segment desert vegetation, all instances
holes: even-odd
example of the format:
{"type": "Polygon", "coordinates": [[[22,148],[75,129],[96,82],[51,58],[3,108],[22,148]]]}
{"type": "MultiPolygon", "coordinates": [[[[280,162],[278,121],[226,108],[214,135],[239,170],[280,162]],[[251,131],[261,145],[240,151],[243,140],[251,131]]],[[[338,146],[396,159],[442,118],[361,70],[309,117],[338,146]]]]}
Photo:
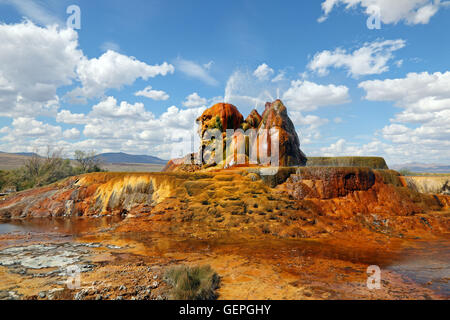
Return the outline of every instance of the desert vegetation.
{"type": "Polygon", "coordinates": [[[172,286],[171,293],[171,298],[177,300],[213,300],[217,298],[216,291],[219,285],[220,279],[217,273],[209,266],[198,266],[194,267],[184,266],[176,266],[168,270],[165,275],[166,281],[172,286]]]}
{"type": "Polygon", "coordinates": [[[48,146],[46,156],[41,156],[35,153],[25,161],[23,166],[14,170],[10,170],[0,171],[0,191],[6,192],[19,191],[51,184],[65,178],[72,176],[86,173],[99,172],[104,171],[101,167],[100,161],[94,152],[75,151],[75,162],[64,158],[62,149],[53,149],[48,146]]]}

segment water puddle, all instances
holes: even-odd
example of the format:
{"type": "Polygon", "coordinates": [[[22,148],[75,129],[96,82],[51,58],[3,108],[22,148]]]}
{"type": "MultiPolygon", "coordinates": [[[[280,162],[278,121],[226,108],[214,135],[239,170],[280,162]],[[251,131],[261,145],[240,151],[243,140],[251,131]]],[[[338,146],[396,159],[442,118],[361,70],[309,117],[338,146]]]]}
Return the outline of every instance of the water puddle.
{"type": "Polygon", "coordinates": [[[52,218],[54,219],[39,219],[17,220],[11,221],[4,223],[0,223],[0,235],[12,233],[53,233],[77,236],[85,233],[97,231],[105,231],[121,221],[123,220],[118,217],[102,217],[98,218],[84,218],[62,219],[52,218]]]}
{"type": "Polygon", "coordinates": [[[112,228],[123,220],[116,217],[105,217],[101,218],[53,219],[40,219],[11,222],[0,224],[0,235],[11,234],[27,234],[31,233],[68,235],[83,241],[94,241],[100,243],[110,242],[134,248],[133,253],[148,257],[173,259],[220,265],[224,262],[231,263],[240,263],[240,271],[229,271],[225,266],[222,272],[228,272],[230,277],[239,276],[240,272],[259,264],[267,267],[271,273],[287,273],[294,277],[306,279],[311,283],[317,280],[322,282],[333,281],[334,277],[324,278],[330,269],[337,269],[340,274],[355,279],[365,277],[367,265],[378,265],[382,270],[394,272],[407,281],[411,281],[446,297],[450,296],[450,241],[430,242],[416,242],[394,241],[387,247],[379,246],[368,247],[363,244],[340,241],[327,241],[293,240],[266,238],[260,239],[247,239],[243,236],[226,234],[214,239],[202,240],[180,237],[174,234],[159,232],[138,231],[119,233],[112,228]]]}

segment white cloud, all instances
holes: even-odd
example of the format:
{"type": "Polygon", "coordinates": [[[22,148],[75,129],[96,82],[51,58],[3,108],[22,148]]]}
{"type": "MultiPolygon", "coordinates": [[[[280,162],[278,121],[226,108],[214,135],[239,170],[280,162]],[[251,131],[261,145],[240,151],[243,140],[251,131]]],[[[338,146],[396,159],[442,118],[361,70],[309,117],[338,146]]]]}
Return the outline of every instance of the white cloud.
{"type": "Polygon", "coordinates": [[[259,65],[255,71],[254,70],[253,74],[257,79],[262,80],[268,80],[269,77],[274,74],[274,70],[271,68],[265,63],[264,63],[260,65],[259,65]]]}
{"type": "Polygon", "coordinates": [[[447,4],[449,2],[442,2],[439,0],[377,0],[325,0],[322,4],[323,16],[319,18],[319,22],[325,21],[333,9],[341,4],[346,6],[346,10],[360,6],[365,10],[365,14],[371,16],[371,7],[375,6],[379,8],[381,13],[381,21],[386,24],[396,24],[400,22],[404,22],[411,25],[422,24],[428,24],[430,20],[439,10],[442,6],[447,4]]]}
{"type": "Polygon", "coordinates": [[[65,139],[72,140],[78,139],[80,136],[80,132],[79,130],[75,128],[70,128],[72,129],[68,129],[63,132],[63,136],[65,139]]]}
{"type": "Polygon", "coordinates": [[[347,52],[345,49],[339,48],[333,51],[326,50],[315,54],[315,55],[308,65],[309,70],[317,72],[320,75],[327,75],[330,68],[346,68],[349,76],[356,77],[365,75],[380,74],[389,70],[388,62],[394,58],[393,52],[403,48],[406,44],[404,40],[399,39],[397,40],[389,40],[378,42],[366,43],[360,48],[352,52],[347,52]]]}
{"type": "Polygon", "coordinates": [[[358,86],[366,91],[366,99],[372,101],[384,101],[393,102],[401,111],[392,118],[390,123],[374,134],[377,138],[367,144],[353,143],[340,139],[331,145],[320,150],[321,154],[329,156],[349,155],[362,156],[373,155],[384,156],[389,163],[423,162],[428,163],[448,163],[450,155],[450,71],[444,73],[438,72],[431,74],[427,72],[419,73],[410,73],[405,78],[365,81],[358,86]]]}
{"type": "Polygon", "coordinates": [[[197,92],[193,92],[195,93],[190,94],[182,104],[185,107],[190,108],[204,106],[207,104],[208,100],[205,98],[200,97],[197,92]]]}
{"type": "Polygon", "coordinates": [[[125,101],[118,103],[114,97],[108,97],[93,106],[91,111],[87,115],[81,114],[74,114],[67,110],[63,110],[58,113],[57,120],[62,123],[84,125],[82,132],[84,140],[78,141],[72,141],[80,138],[81,132],[76,128],[70,128],[63,131],[60,126],[55,126],[30,118],[23,117],[15,119],[10,127],[4,127],[0,131],[4,135],[0,140],[0,150],[9,152],[32,151],[36,148],[44,150],[47,145],[62,147],[68,152],[79,149],[84,150],[94,150],[101,152],[121,151],[136,154],[151,154],[168,160],[176,149],[184,146],[182,140],[193,135],[198,147],[197,128],[195,121],[204,111],[205,107],[182,109],[172,106],[158,117],[146,110],[143,104],[139,103],[132,104],[125,101]]]}
{"type": "Polygon", "coordinates": [[[86,98],[92,98],[102,96],[107,89],[120,89],[125,85],[131,85],[139,78],[146,80],[161,75],[166,75],[174,72],[174,67],[165,62],[160,65],[149,65],[134,58],[123,55],[113,51],[108,51],[99,58],[95,58],[91,59],[83,58],[77,66],[78,79],[82,83],[82,87],[77,88],[68,94],[70,98],[76,101],[82,101],[86,98]]]}
{"type": "Polygon", "coordinates": [[[291,81],[284,77],[277,82],[273,82],[270,77],[263,80],[258,80],[254,72],[237,70],[228,79],[225,91],[224,101],[238,106],[240,111],[245,117],[254,108],[258,109],[261,114],[267,101],[271,102],[278,98],[282,99],[288,110],[289,114],[297,129],[302,144],[311,144],[321,138],[321,128],[330,121],[322,118],[316,115],[305,113],[330,105],[334,105],[346,103],[350,101],[347,86],[339,86],[331,84],[327,85],[323,85],[308,81],[297,80],[291,81]]]}
{"type": "Polygon", "coordinates": [[[31,22],[27,21],[22,23],[9,25],[5,24],[0,25],[0,56],[2,63],[0,71],[0,116],[16,117],[21,116],[35,117],[40,115],[55,116],[59,108],[60,100],[57,94],[58,89],[71,85],[79,80],[83,86],[75,89],[67,95],[75,101],[83,101],[87,98],[101,96],[110,88],[120,89],[122,86],[131,84],[138,78],[145,79],[174,72],[174,67],[166,62],[160,65],[149,65],[134,58],[125,56],[109,50],[99,58],[87,59],[78,47],[78,35],[73,29],[61,29],[56,26],[46,27],[38,27],[31,22]]]}
{"type": "Polygon", "coordinates": [[[272,82],[280,82],[286,80],[286,73],[284,71],[280,71],[272,80],[272,82]]]}
{"type": "MultiPolygon", "coordinates": [[[[13,120],[11,126],[2,129],[2,133],[6,134],[0,138],[0,150],[8,152],[31,152],[40,148],[44,149],[44,147],[49,146],[61,145],[65,143],[61,138],[63,136],[63,132],[60,126],[55,126],[35,119],[30,117],[18,117],[13,120]]],[[[69,133],[69,130],[66,134],[66,137],[69,133]]],[[[74,133],[72,132],[72,138],[74,133]]]]}
{"type": "Polygon", "coordinates": [[[283,95],[283,99],[290,108],[294,110],[311,111],[323,106],[343,104],[350,101],[347,86],[337,86],[332,84],[328,85],[322,85],[307,81],[297,80],[291,82],[291,86],[283,95]]]}
{"type": "Polygon", "coordinates": [[[259,80],[254,76],[253,72],[237,70],[229,77],[226,85],[224,97],[225,102],[239,106],[241,113],[248,113],[253,109],[263,108],[266,102],[273,101],[277,98],[281,97],[277,94],[282,91],[287,82],[285,83],[281,82],[275,83],[268,80],[259,80]]]}
{"type": "Polygon", "coordinates": [[[214,61],[211,61],[205,64],[203,64],[203,66],[206,70],[210,70],[212,67],[214,63],[214,61]]]}
{"type": "Polygon", "coordinates": [[[351,143],[344,139],[340,139],[330,145],[330,146],[321,148],[313,153],[314,155],[329,156],[380,156],[384,157],[388,164],[396,164],[416,162],[429,163],[447,163],[450,156],[449,148],[450,144],[448,141],[441,141],[441,145],[437,147],[430,142],[422,141],[418,141],[413,145],[409,142],[400,140],[397,142],[392,142],[386,143],[377,138],[368,143],[351,143]]]}
{"type": "Polygon", "coordinates": [[[321,138],[320,126],[321,127],[329,123],[328,119],[321,118],[315,115],[308,115],[304,116],[301,112],[295,111],[289,111],[289,116],[296,127],[298,131],[297,132],[300,138],[302,144],[309,144],[316,140],[321,138]]]}
{"type": "Polygon", "coordinates": [[[178,57],[175,62],[177,69],[188,76],[202,81],[207,84],[212,86],[216,86],[219,84],[217,80],[212,77],[209,73],[210,65],[206,64],[207,65],[200,65],[192,61],[183,59],[178,57]]]}
{"type": "Polygon", "coordinates": [[[7,116],[35,116],[41,114],[49,115],[55,113],[58,108],[59,101],[56,92],[59,87],[69,85],[76,76],[75,70],[83,55],[78,48],[77,33],[69,29],[59,29],[55,26],[46,28],[39,27],[30,22],[20,23],[21,24],[8,25],[4,24],[0,25],[0,60],[2,64],[0,71],[0,115],[7,116]]]}
{"type": "Polygon", "coordinates": [[[405,78],[367,81],[359,83],[359,87],[366,91],[366,99],[373,101],[391,101],[395,102],[397,106],[405,108],[409,110],[426,111],[436,111],[448,109],[450,96],[450,71],[443,73],[437,72],[433,74],[427,72],[419,73],[409,73],[405,78]]]}
{"type": "Polygon", "coordinates": [[[346,141],[345,139],[339,139],[338,141],[332,144],[328,147],[325,147],[321,149],[322,154],[325,156],[338,156],[343,154],[346,141]]]}
{"type": "Polygon", "coordinates": [[[92,107],[92,112],[88,114],[87,118],[94,117],[106,118],[135,119],[153,119],[154,115],[150,112],[146,111],[143,103],[130,104],[123,100],[118,106],[117,101],[114,97],[107,97],[106,99],[97,104],[92,107]]]}
{"type": "Polygon", "coordinates": [[[72,148],[93,149],[104,152],[111,150],[120,150],[125,152],[151,154],[167,159],[171,157],[171,152],[175,145],[179,144],[179,140],[186,137],[189,137],[196,132],[195,119],[200,116],[206,107],[183,109],[179,109],[174,106],[169,107],[165,112],[158,117],[153,116],[152,114],[142,110],[140,104],[132,105],[124,101],[118,106],[115,98],[110,97],[94,106],[92,112],[86,117],[86,124],[83,133],[87,139],[76,143],[72,148]]]}
{"type": "Polygon", "coordinates": [[[101,44],[100,49],[105,52],[109,51],[109,50],[117,52],[120,52],[120,45],[112,41],[106,41],[101,44]]]}
{"type": "Polygon", "coordinates": [[[391,154],[397,162],[401,162],[400,155],[406,159],[422,161],[448,161],[450,155],[450,72],[442,73],[438,72],[431,74],[427,72],[419,73],[410,73],[405,78],[367,81],[360,83],[359,87],[366,91],[366,99],[372,101],[390,101],[403,110],[391,119],[391,124],[384,127],[380,132],[381,137],[391,142],[388,148],[396,149],[397,155],[391,154]]]}
{"type": "Polygon", "coordinates": [[[67,110],[62,110],[57,114],[56,119],[56,121],[61,123],[70,124],[82,124],[86,123],[87,119],[85,114],[73,114],[71,111],[67,110]]]}
{"type": "Polygon", "coordinates": [[[47,26],[52,25],[56,25],[63,26],[64,24],[63,20],[58,17],[55,13],[50,10],[48,4],[42,3],[42,1],[24,0],[0,0],[0,4],[8,4],[13,6],[25,17],[38,24],[47,26]]]}
{"type": "Polygon", "coordinates": [[[147,98],[159,101],[164,101],[169,99],[170,97],[166,92],[158,90],[152,90],[152,88],[150,85],[143,90],[139,91],[135,93],[135,96],[140,96],[147,97],[147,98]]]}

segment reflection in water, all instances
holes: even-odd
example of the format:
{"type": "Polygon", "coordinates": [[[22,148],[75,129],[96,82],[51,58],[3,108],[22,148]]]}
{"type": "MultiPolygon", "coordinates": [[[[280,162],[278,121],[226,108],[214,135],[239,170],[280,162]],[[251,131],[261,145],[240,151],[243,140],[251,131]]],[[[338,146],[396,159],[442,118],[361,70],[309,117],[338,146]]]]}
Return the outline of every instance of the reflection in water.
{"type": "Polygon", "coordinates": [[[83,234],[89,233],[90,240],[101,242],[107,240],[117,241],[123,244],[140,244],[139,254],[146,256],[160,257],[181,256],[187,257],[191,254],[198,254],[213,259],[225,256],[239,256],[272,265],[280,264],[280,270],[304,277],[303,270],[296,268],[290,268],[286,265],[298,259],[309,258],[313,260],[322,259],[341,261],[363,265],[378,265],[383,270],[393,271],[418,283],[427,286],[434,291],[450,297],[450,286],[448,282],[450,274],[450,241],[430,242],[423,242],[417,241],[409,243],[392,241],[390,249],[375,247],[369,247],[348,242],[276,239],[271,238],[259,239],[246,239],[234,234],[224,234],[216,239],[201,240],[183,237],[168,233],[135,231],[123,233],[109,231],[113,226],[122,221],[119,217],[104,217],[102,218],[49,219],[39,219],[9,222],[0,225],[0,234],[13,233],[37,233],[70,235],[83,238],[83,234]]]}
{"type": "Polygon", "coordinates": [[[251,257],[252,261],[258,261],[275,265],[281,262],[280,269],[304,277],[304,270],[286,267],[286,262],[292,262],[299,257],[313,260],[317,258],[340,261],[368,266],[377,265],[383,270],[393,271],[408,279],[425,286],[442,295],[450,297],[450,286],[448,282],[450,275],[450,241],[428,242],[422,242],[418,241],[412,242],[393,241],[391,251],[384,248],[368,248],[364,246],[357,246],[348,244],[319,241],[301,240],[271,239],[258,240],[238,239],[231,235],[215,239],[201,240],[181,238],[163,233],[150,232],[138,232],[115,235],[122,240],[143,243],[145,247],[141,254],[152,256],[169,256],[181,252],[185,254],[198,253],[208,256],[231,256],[251,257]]]}

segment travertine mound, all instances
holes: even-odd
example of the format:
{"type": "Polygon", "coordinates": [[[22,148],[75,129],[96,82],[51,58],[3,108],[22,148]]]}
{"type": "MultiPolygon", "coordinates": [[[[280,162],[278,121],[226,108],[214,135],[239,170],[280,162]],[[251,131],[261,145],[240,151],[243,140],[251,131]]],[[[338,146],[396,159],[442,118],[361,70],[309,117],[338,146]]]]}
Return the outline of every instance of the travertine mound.
{"type": "Polygon", "coordinates": [[[257,129],[261,123],[262,117],[258,112],[256,109],[253,109],[248,117],[246,118],[245,123],[243,127],[244,130],[246,130],[250,128],[257,129]]]}
{"type": "Polygon", "coordinates": [[[295,127],[288,115],[286,108],[280,100],[266,104],[266,108],[262,116],[254,109],[244,121],[243,116],[233,104],[219,103],[206,110],[196,121],[199,126],[198,132],[201,139],[201,146],[199,152],[180,159],[173,159],[164,167],[164,172],[171,172],[180,171],[191,172],[202,169],[213,168],[219,169],[245,165],[286,166],[305,166],[307,161],[306,157],[300,149],[300,142],[295,127]],[[219,144],[218,139],[222,139],[222,157],[216,152],[219,144]],[[227,136],[227,129],[235,130],[233,136],[227,136]],[[222,137],[216,137],[205,133],[221,133],[222,137]],[[278,149],[272,151],[274,147],[278,149]],[[275,143],[278,139],[279,144],[275,143]]]}
{"type": "Polygon", "coordinates": [[[147,217],[151,223],[164,223],[160,227],[173,231],[182,230],[192,233],[205,232],[218,229],[252,230],[284,237],[321,237],[337,232],[351,232],[361,234],[368,232],[382,233],[393,236],[448,233],[450,229],[450,219],[439,211],[450,209],[450,196],[421,194],[408,188],[397,172],[364,168],[281,168],[277,175],[265,177],[259,173],[259,168],[248,168],[210,172],[178,173],[95,173],[69,179],[57,185],[21,192],[0,202],[0,219],[19,219],[24,218],[114,215],[147,217]],[[181,222],[198,222],[196,229],[183,230],[193,227],[181,222]]]}
{"type": "Polygon", "coordinates": [[[226,132],[227,129],[231,129],[235,130],[242,127],[241,126],[244,121],[244,119],[242,115],[234,105],[223,103],[218,103],[213,106],[205,111],[196,121],[199,125],[199,133],[200,137],[203,137],[204,132],[209,129],[218,129],[223,132],[226,132]]]}
{"type": "Polygon", "coordinates": [[[380,169],[385,170],[389,169],[386,162],[384,158],[380,157],[356,157],[349,156],[345,157],[308,157],[308,161],[307,165],[311,167],[367,167],[373,169],[380,169]]]}
{"type": "Polygon", "coordinates": [[[262,132],[265,130],[278,129],[279,133],[279,166],[305,166],[307,162],[307,159],[305,155],[300,149],[300,142],[294,125],[288,115],[287,110],[281,100],[276,100],[275,102],[266,104],[266,108],[262,116],[261,122],[258,128],[258,132],[262,132]]]}

